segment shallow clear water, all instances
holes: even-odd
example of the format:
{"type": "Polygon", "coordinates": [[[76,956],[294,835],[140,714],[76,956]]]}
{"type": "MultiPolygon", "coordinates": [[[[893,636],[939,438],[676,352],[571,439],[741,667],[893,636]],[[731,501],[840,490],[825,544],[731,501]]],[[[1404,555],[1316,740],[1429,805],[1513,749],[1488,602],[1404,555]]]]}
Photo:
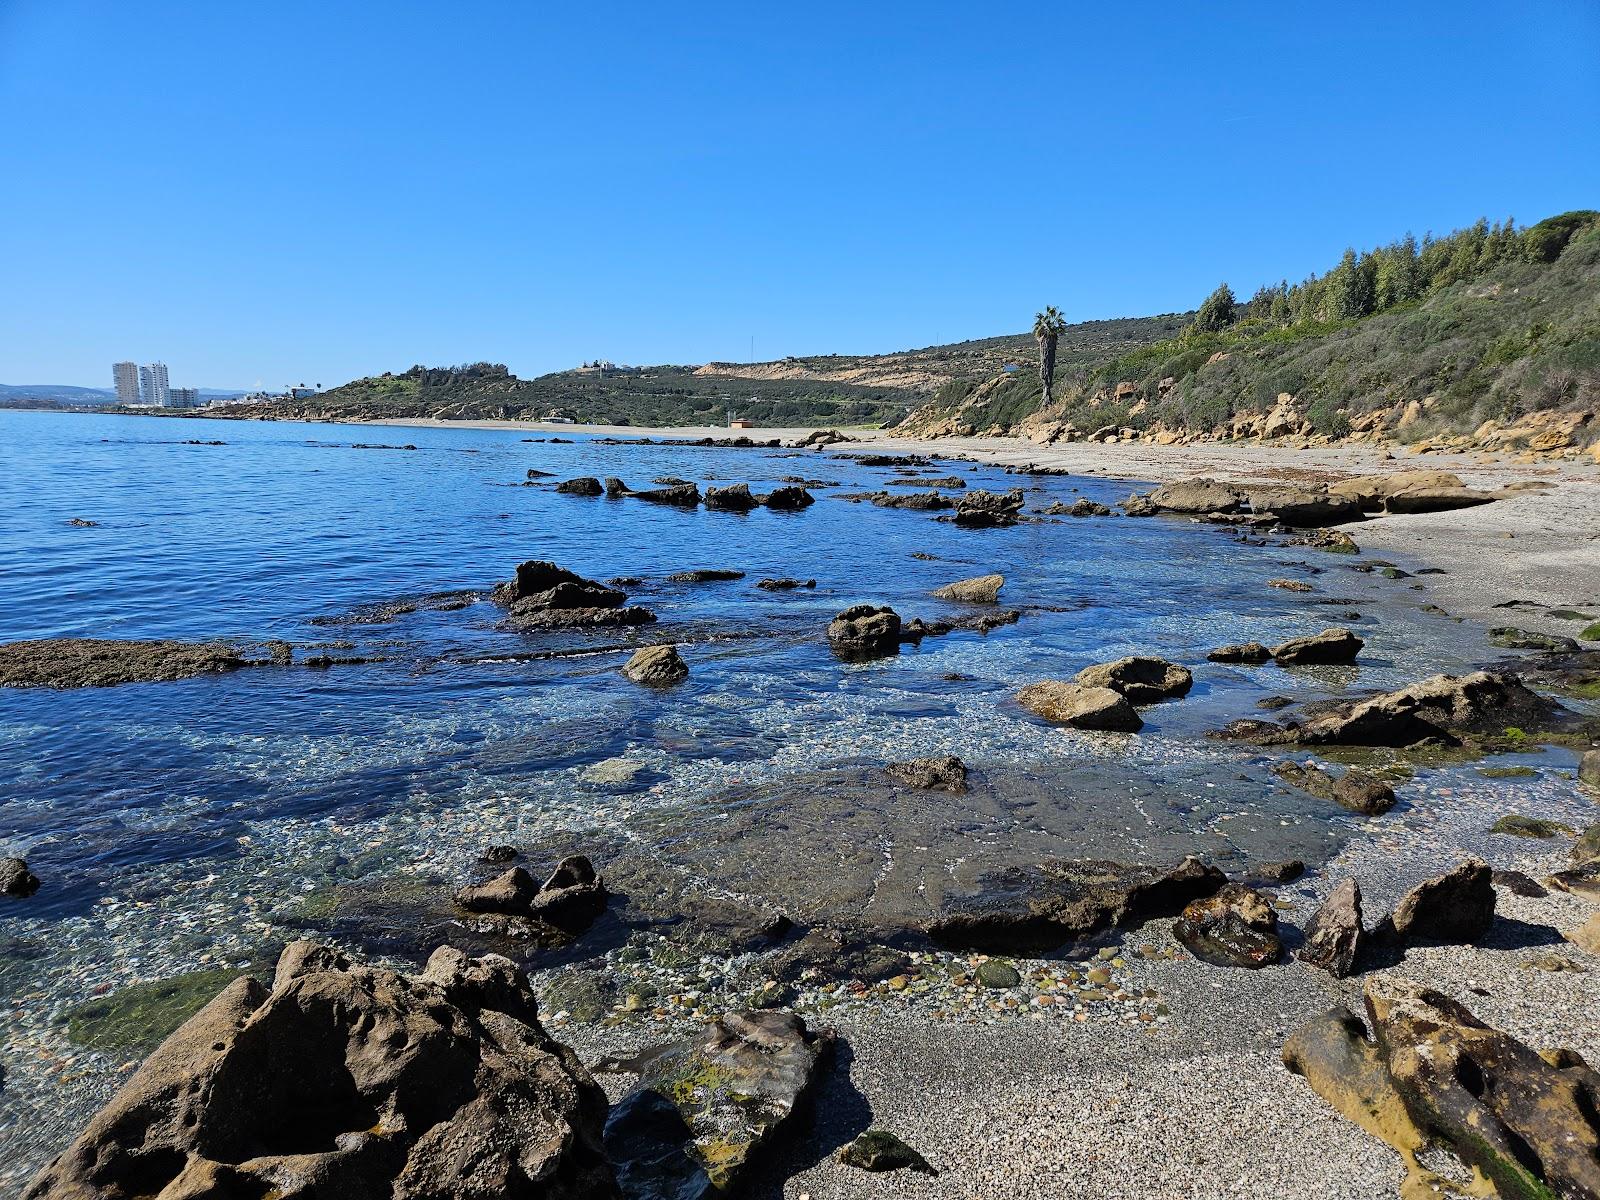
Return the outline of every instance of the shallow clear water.
{"type": "MultiPolygon", "coordinates": [[[[23,854],[45,883],[36,897],[0,909],[0,1045],[9,1085],[0,1095],[0,1135],[27,1164],[57,1146],[122,1065],[70,1046],[59,1023],[70,1006],[95,991],[205,966],[241,963],[277,937],[284,908],[326,881],[416,872],[458,879],[487,842],[533,845],[558,829],[631,828],[646,814],[688,810],[727,789],[837,766],[956,751],[981,770],[1058,781],[985,819],[988,841],[1063,856],[1176,849],[1175,828],[1220,858],[1331,848],[1353,823],[1273,786],[1255,755],[1201,738],[1272,692],[1299,697],[1390,685],[1484,659],[1481,630],[1421,614],[1410,582],[1352,572],[1349,559],[1298,548],[1241,545],[1228,530],[1165,519],[1087,518],[978,531],[829,497],[882,486],[893,474],[817,453],[531,442],[518,432],[282,424],[0,412],[0,640],[61,636],[281,639],[385,660],[330,668],[262,667],[190,681],[71,691],[0,689],[0,853],[23,854]],[[642,630],[526,635],[502,630],[492,603],[364,622],[362,606],[493,585],[526,558],[549,558],[591,577],[642,576],[631,595],[660,618],[642,630]],[[1150,709],[1140,737],[1077,734],[1035,722],[1010,701],[1018,685],[1133,652],[1162,654],[1196,668],[1190,698],[1150,709]],[[892,604],[904,617],[948,614],[931,588],[992,569],[1007,575],[1003,603],[1025,610],[1020,623],[983,636],[959,632],[872,664],[840,664],[821,639],[828,617],[858,600],[892,604]],[[521,486],[530,467],[564,477],[619,475],[638,488],[663,475],[768,488],[787,475],[835,481],[806,512],[732,514],[558,495],[549,486],[521,486]],[[1339,624],[1332,598],[1350,598],[1369,643],[1358,669],[1231,668],[1204,663],[1204,651],[1226,641],[1278,639],[1339,624]],[[629,685],[617,672],[630,641],[684,640],[690,681],[664,694],[629,685]],[[1126,780],[1105,822],[1092,821],[1070,783],[1074,764],[1091,763],[1126,780]],[[622,755],[645,769],[632,789],[594,784],[585,769],[622,755]],[[743,581],[682,586],[663,577],[691,566],[743,569],[743,581]],[[760,592],[759,577],[816,577],[816,591],[760,592]],[[1280,575],[1308,579],[1318,590],[1302,597],[1265,586],[1280,575]],[[46,1084],[60,1100],[47,1115],[34,1105],[46,1084]],[[539,657],[589,645],[593,656],[539,657]]],[[[1122,499],[1126,481],[1007,475],[996,468],[940,463],[978,487],[1027,489],[1030,510],[1060,498],[1122,499]]],[[[947,813],[925,839],[959,836],[947,813]]],[[[813,832],[848,842],[848,827],[813,832]]]]}

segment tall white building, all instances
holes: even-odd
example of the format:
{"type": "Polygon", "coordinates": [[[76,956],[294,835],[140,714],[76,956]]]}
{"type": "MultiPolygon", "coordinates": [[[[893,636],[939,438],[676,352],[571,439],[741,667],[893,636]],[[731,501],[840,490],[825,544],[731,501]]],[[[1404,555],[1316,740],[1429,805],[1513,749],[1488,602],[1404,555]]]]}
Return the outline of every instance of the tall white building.
{"type": "Polygon", "coordinates": [[[199,406],[199,394],[196,388],[171,388],[170,393],[171,406],[182,408],[191,408],[199,406]]]}
{"type": "Polygon", "coordinates": [[[158,362],[141,367],[139,372],[143,402],[147,405],[164,407],[170,404],[170,392],[167,366],[158,362]]]}
{"type": "Polygon", "coordinates": [[[140,375],[138,366],[132,362],[120,362],[112,364],[117,402],[123,405],[137,405],[140,400],[140,375]]]}

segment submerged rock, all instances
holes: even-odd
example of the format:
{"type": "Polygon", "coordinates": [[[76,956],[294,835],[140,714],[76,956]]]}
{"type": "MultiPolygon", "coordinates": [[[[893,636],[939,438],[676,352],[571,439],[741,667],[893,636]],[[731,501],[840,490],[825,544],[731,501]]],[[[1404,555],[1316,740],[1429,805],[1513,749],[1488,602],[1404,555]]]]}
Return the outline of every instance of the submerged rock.
{"type": "Polygon", "coordinates": [[[994,573],[958,581],[935,589],[932,594],[938,599],[967,603],[980,603],[991,604],[997,602],[999,593],[1005,582],[1004,575],[994,573]]]}
{"type": "Polygon", "coordinates": [[[897,649],[901,639],[901,619],[891,607],[859,604],[843,610],[827,626],[826,637],[836,652],[846,656],[869,656],[893,653],[897,649]]]}
{"type": "Polygon", "coordinates": [[[1089,687],[1076,683],[1048,680],[1024,686],[1017,694],[1017,700],[1025,708],[1044,719],[1087,730],[1133,732],[1143,727],[1143,721],[1124,695],[1105,687],[1089,687]]]}
{"type": "Polygon", "coordinates": [[[1198,958],[1213,965],[1258,968],[1276,962],[1282,953],[1282,944],[1277,932],[1277,913],[1261,894],[1242,884],[1227,884],[1209,897],[1194,900],[1184,907],[1172,930],[1174,938],[1198,958]]]}
{"type": "Polygon", "coordinates": [[[937,1174],[924,1157],[891,1132],[879,1129],[869,1129],[839,1151],[838,1158],[842,1164],[876,1173],[908,1168],[931,1176],[937,1174]]]}
{"type": "Polygon", "coordinates": [[[674,645],[659,645],[641,648],[633,653],[623,668],[623,673],[630,681],[649,686],[668,686],[681,682],[689,676],[689,669],[674,645]]]}
{"type": "Polygon", "coordinates": [[[1274,766],[1274,773],[1295,787],[1363,815],[1381,815],[1391,810],[1397,801],[1393,788],[1376,777],[1356,769],[1349,769],[1336,779],[1314,764],[1285,761],[1274,766]]]}
{"type": "Polygon", "coordinates": [[[1130,656],[1112,662],[1094,665],[1080,670],[1074,678],[1074,682],[1087,688],[1108,688],[1124,696],[1131,704],[1144,705],[1186,695],[1192,686],[1192,674],[1186,668],[1156,657],[1144,656],[1130,656]]]}
{"type": "Polygon", "coordinates": [[[909,787],[925,790],[939,790],[958,794],[966,792],[968,771],[962,759],[953,755],[945,755],[889,764],[886,770],[893,779],[909,787]]]}
{"type": "Polygon", "coordinates": [[[21,641],[0,644],[0,686],[68,688],[113,686],[128,683],[176,681],[204,675],[233,671],[248,664],[237,648],[220,643],[194,643],[166,640],[127,640],[62,638],[21,641]]]}
{"type": "Polygon", "coordinates": [[[574,1055],[544,1033],[527,980],[511,961],[495,956],[472,959],[449,947],[438,949],[418,975],[356,965],[332,949],[301,941],[283,951],[271,990],[249,976],[236,979],[162,1044],[62,1155],[35,1178],[23,1194],[29,1200],[68,1196],[391,1196],[398,1200],[460,1200],[491,1195],[512,1200],[601,1200],[618,1195],[601,1142],[607,1100],[574,1055]]]}
{"type": "Polygon", "coordinates": [[[0,858],[0,895],[21,898],[32,896],[40,887],[40,880],[29,868],[25,860],[18,857],[0,858]]]}
{"type": "Polygon", "coordinates": [[[1346,628],[1331,628],[1315,635],[1288,640],[1272,649],[1273,659],[1280,665],[1343,664],[1354,662],[1365,641],[1346,628]]]}
{"type": "Polygon", "coordinates": [[[1493,921],[1496,899],[1490,867],[1482,860],[1472,856],[1447,873],[1418,885],[1403,897],[1388,920],[1393,932],[1406,941],[1452,944],[1472,944],[1487,933],[1493,921]]]}
{"type": "Polygon", "coordinates": [[[603,1064],[601,1069],[633,1071],[640,1077],[636,1088],[617,1104],[605,1126],[605,1144],[624,1194],[632,1200],[708,1200],[735,1192],[753,1155],[784,1133],[794,1113],[807,1098],[835,1041],[831,1030],[813,1033],[795,1014],[772,1011],[728,1012],[693,1037],[628,1060],[603,1064]]]}
{"type": "Polygon", "coordinates": [[[1007,954],[1036,954],[1051,951],[1114,926],[1132,925],[1154,918],[1176,915],[1190,902],[1213,894],[1228,882],[1222,872],[1196,858],[1188,857],[1173,869],[1093,861],[1044,863],[1037,878],[1021,895],[1008,899],[1009,889],[1002,888],[936,920],[926,930],[933,940],[952,950],[1007,954]]]}
{"type": "Polygon", "coordinates": [[[1343,978],[1351,973],[1360,953],[1364,935],[1360,887],[1354,879],[1347,878],[1337,883],[1315,912],[1305,930],[1305,942],[1294,954],[1301,961],[1327,971],[1336,978],[1343,978]]]}

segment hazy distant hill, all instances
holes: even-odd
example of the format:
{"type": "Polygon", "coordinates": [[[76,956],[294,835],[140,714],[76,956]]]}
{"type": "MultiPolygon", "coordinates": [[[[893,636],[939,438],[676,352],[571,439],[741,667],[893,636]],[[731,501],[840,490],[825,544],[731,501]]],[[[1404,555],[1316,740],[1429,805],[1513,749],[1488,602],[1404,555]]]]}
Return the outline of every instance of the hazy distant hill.
{"type": "Polygon", "coordinates": [[[97,389],[66,385],[18,385],[0,384],[0,401],[14,401],[37,400],[76,405],[97,405],[111,402],[115,399],[112,389],[97,389]]]}

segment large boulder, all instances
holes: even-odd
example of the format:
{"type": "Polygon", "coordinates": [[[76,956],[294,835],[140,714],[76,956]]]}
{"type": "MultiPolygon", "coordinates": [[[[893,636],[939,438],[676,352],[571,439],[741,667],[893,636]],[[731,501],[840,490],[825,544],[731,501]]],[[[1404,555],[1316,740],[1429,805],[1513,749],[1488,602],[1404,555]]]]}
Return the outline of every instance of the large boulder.
{"type": "Polygon", "coordinates": [[[597,497],[603,494],[605,490],[599,479],[592,477],[581,477],[563,481],[557,484],[555,489],[558,493],[590,497],[597,497]]]}
{"type": "Polygon", "coordinates": [[[1317,634],[1288,640],[1272,649],[1273,659],[1281,666],[1345,664],[1354,662],[1364,644],[1364,640],[1346,628],[1330,628],[1317,634]]]}
{"type": "Polygon", "coordinates": [[[859,604],[850,607],[837,614],[827,627],[826,636],[835,651],[844,656],[870,656],[893,653],[901,640],[901,619],[891,607],[859,604]]]}
{"type": "Polygon", "coordinates": [[[936,790],[959,794],[967,791],[968,769],[962,759],[953,755],[944,755],[888,764],[886,770],[891,777],[905,786],[921,790],[936,790]]]}
{"type": "Polygon", "coordinates": [[[1209,897],[1197,899],[1186,905],[1172,929],[1173,937],[1198,958],[1213,965],[1258,968],[1277,962],[1282,952],[1276,913],[1271,904],[1259,893],[1245,885],[1229,883],[1209,897]]]}
{"type": "Polygon", "coordinates": [[[236,980],[163,1042],[62,1155],[41,1172],[23,1193],[27,1200],[135,1197],[182,1200],[198,1197],[391,1197],[395,1200],[601,1200],[618,1195],[602,1143],[607,1100],[572,1052],[544,1033],[527,980],[512,962],[494,955],[472,960],[451,947],[439,948],[418,975],[360,966],[330,948],[297,942],[283,951],[271,989],[248,976],[236,980]]]}
{"type": "Polygon", "coordinates": [[[1304,932],[1306,940],[1294,955],[1302,961],[1327,971],[1336,978],[1343,978],[1351,973],[1360,954],[1364,933],[1360,887],[1354,879],[1346,878],[1335,886],[1314,913],[1304,932]]]}
{"type": "Polygon", "coordinates": [[[995,603],[1005,580],[1003,575],[996,573],[961,580],[935,589],[932,594],[939,599],[967,603],[995,603]]]}
{"type": "Polygon", "coordinates": [[[1073,679],[1076,684],[1092,688],[1108,688],[1122,695],[1133,705],[1149,704],[1186,695],[1192,685],[1192,673],[1182,666],[1152,656],[1130,656],[1111,662],[1093,665],[1080,670],[1073,679]]]}
{"type": "Polygon", "coordinates": [[[797,1015],[776,1010],[726,1013],[692,1037],[629,1060],[602,1064],[602,1068],[638,1073],[638,1085],[617,1104],[605,1126],[605,1143],[624,1194],[632,1200],[710,1200],[736,1192],[752,1157],[782,1135],[808,1097],[835,1042],[832,1030],[812,1032],[797,1015]]]}
{"type": "Polygon", "coordinates": [[[764,507],[777,511],[800,511],[814,503],[815,499],[804,486],[787,485],[779,487],[759,498],[764,507]]]}
{"type": "Polygon", "coordinates": [[[1297,739],[1305,744],[1341,744],[1406,747],[1426,740],[1457,744],[1464,734],[1500,734],[1508,727],[1535,727],[1549,716],[1553,706],[1510,676],[1479,672],[1463,676],[1437,676],[1308,719],[1298,730],[1297,739]]]}
{"type": "Polygon", "coordinates": [[[689,669],[674,645],[655,645],[641,648],[633,653],[623,668],[623,673],[630,681],[648,686],[665,687],[681,682],[689,676],[689,669]]]}
{"type": "Polygon", "coordinates": [[[646,608],[626,605],[627,593],[581,576],[546,560],[530,560],[519,565],[512,581],[497,585],[492,594],[494,599],[508,608],[507,623],[514,628],[526,630],[631,626],[653,622],[656,616],[646,608]]]}
{"type": "MultiPolygon", "coordinates": [[[[1195,478],[1166,484],[1156,489],[1146,498],[1150,506],[1159,511],[1198,514],[1239,512],[1244,506],[1244,492],[1234,485],[1205,478],[1195,478]]],[[[1130,515],[1137,515],[1126,507],[1130,515]]]]}
{"type": "Polygon", "coordinates": [[[1595,1099],[1600,1096],[1600,1076],[1573,1051],[1538,1051],[1483,1023],[1457,1001],[1400,976],[1389,974],[1369,978],[1365,990],[1366,1010],[1391,1080],[1416,1123],[1484,1173],[1506,1197],[1600,1197],[1600,1122],[1595,1099]]]}
{"type": "Polygon", "coordinates": [[[194,643],[165,640],[125,640],[64,638],[21,641],[0,644],[0,686],[69,688],[110,686],[138,682],[166,682],[231,671],[247,665],[237,648],[219,643],[194,643]]]}
{"type": "Polygon", "coordinates": [[[702,497],[698,487],[692,481],[658,488],[635,491],[629,493],[633,498],[652,503],[681,508],[696,508],[701,502],[702,497]]]}
{"type": "Polygon", "coordinates": [[[1098,861],[1054,861],[1044,863],[1027,886],[999,886],[966,906],[956,905],[927,928],[931,939],[950,950],[995,954],[1042,954],[1091,937],[1113,927],[1137,925],[1145,921],[1178,915],[1191,901],[1213,894],[1228,881],[1220,870],[1192,856],[1169,868],[1098,861]]]}
{"type": "Polygon", "coordinates": [[[1142,727],[1143,721],[1126,698],[1110,688],[1085,686],[1071,682],[1047,680],[1025,686],[1017,694],[1018,702],[1025,708],[1044,719],[1088,730],[1134,732],[1142,727]]]}
{"type": "Polygon", "coordinates": [[[1362,507],[1356,500],[1318,489],[1291,487],[1273,487],[1253,490],[1248,494],[1252,510],[1259,514],[1269,514],[1285,525],[1300,528],[1316,528],[1361,519],[1362,507]]]}
{"type": "Polygon", "coordinates": [[[1383,475],[1363,476],[1338,481],[1329,485],[1327,490],[1330,495],[1355,501],[1365,511],[1374,512],[1382,510],[1389,499],[1402,492],[1421,490],[1462,488],[1462,480],[1453,473],[1434,470],[1410,470],[1383,475]]]}
{"type": "Polygon", "coordinates": [[[1491,870],[1483,860],[1472,856],[1447,873],[1418,885],[1403,896],[1388,920],[1394,933],[1406,941],[1448,944],[1477,942],[1488,931],[1493,921],[1496,899],[1491,870]]]}

